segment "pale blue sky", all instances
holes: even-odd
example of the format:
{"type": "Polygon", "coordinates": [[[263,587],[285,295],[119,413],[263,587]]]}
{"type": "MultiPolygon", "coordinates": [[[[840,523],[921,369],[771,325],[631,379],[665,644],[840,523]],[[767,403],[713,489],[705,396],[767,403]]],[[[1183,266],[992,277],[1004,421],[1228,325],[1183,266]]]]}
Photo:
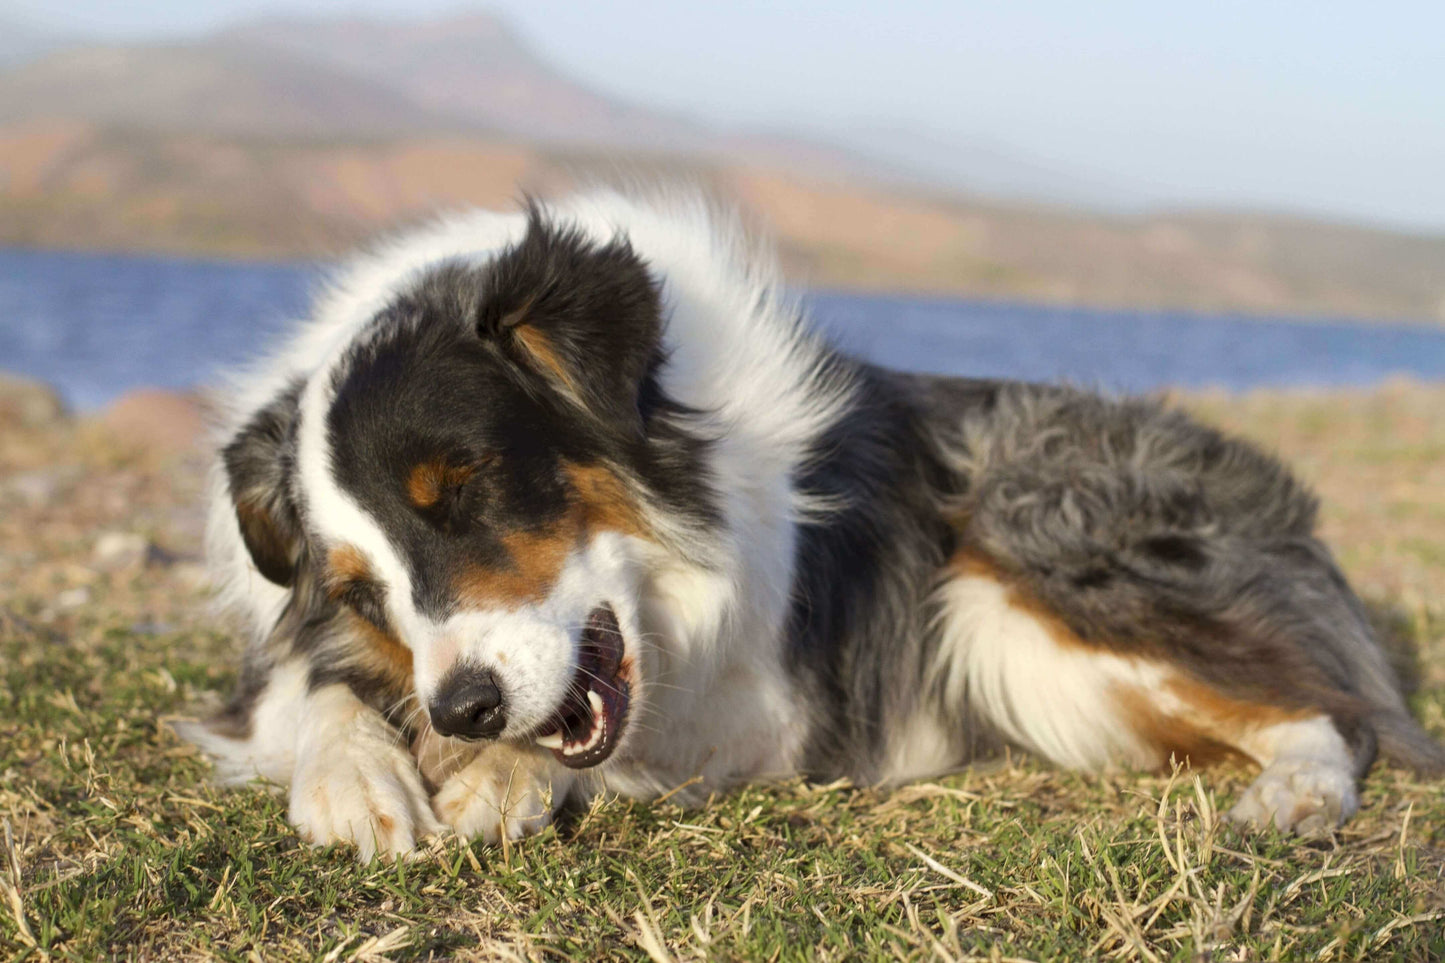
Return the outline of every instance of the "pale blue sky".
{"type": "MultiPolygon", "coordinates": [[[[1266,206],[1445,232],[1445,0],[1406,2],[1066,2],[769,2],[499,0],[485,6],[503,14],[555,65],[607,92],[715,122],[849,133],[905,127],[945,142],[1003,152],[1092,186],[1091,192],[1130,205],[1266,206]]],[[[262,12],[405,15],[456,11],[457,4],[411,0],[296,0],[284,4],[243,0],[68,0],[0,0],[0,15],[111,37],[195,32],[262,12]]]]}

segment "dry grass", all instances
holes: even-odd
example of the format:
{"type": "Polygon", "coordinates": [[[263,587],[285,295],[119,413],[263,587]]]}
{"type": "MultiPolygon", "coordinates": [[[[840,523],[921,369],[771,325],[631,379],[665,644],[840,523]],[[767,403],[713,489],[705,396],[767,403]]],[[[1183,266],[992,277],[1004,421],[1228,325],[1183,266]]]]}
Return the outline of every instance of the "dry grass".
{"type": "MultiPolygon", "coordinates": [[[[207,627],[185,554],[194,550],[195,468],[134,458],[69,431],[42,438],[0,437],[0,492],[17,469],[71,464],[59,494],[38,506],[0,493],[0,925],[0,958],[31,959],[643,959],[1437,959],[1445,957],[1445,796],[1440,785],[1381,767],[1366,781],[1364,811],[1332,840],[1304,844],[1271,836],[1241,839],[1217,815],[1251,777],[1245,770],[1080,776],[1015,759],[891,793],[798,785],[749,789],[696,809],[607,801],[528,842],[504,849],[439,841],[413,864],[357,866],[345,850],[310,850],[287,828],[283,800],[262,789],[219,793],[205,784],[206,767],[156,721],[231,681],[231,639],[207,627]],[[143,530],[182,561],[114,572],[97,572],[88,555],[96,530],[143,530]]],[[[1420,713],[1436,734],[1445,734],[1445,607],[1445,389],[1395,386],[1369,395],[1188,398],[1188,405],[1287,454],[1326,497],[1325,524],[1351,574],[1424,664],[1420,713]]]]}

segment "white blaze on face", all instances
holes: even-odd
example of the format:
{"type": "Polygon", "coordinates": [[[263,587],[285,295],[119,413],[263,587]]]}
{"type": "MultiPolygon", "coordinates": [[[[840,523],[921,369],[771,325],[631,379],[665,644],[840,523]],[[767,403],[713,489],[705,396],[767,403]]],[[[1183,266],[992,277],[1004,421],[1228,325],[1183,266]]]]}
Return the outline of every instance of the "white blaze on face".
{"type": "Polygon", "coordinates": [[[635,631],[635,594],[623,536],[602,531],[568,556],[554,582],[540,602],[458,610],[440,619],[419,612],[414,605],[410,570],[381,525],[335,478],[325,416],[332,401],[329,375],[314,377],[301,398],[298,434],[298,466],[309,526],[327,546],[349,545],[364,557],[373,577],[384,587],[386,613],[399,638],[413,652],[414,686],[420,702],[427,706],[445,675],[459,663],[492,671],[506,699],[508,724],[503,739],[529,734],[554,714],[563,701],[575,673],[581,633],[592,610],[605,603],[613,605],[626,638],[635,631]]]}
{"type": "Polygon", "coordinates": [[[297,442],[297,466],[307,522],[315,535],[319,535],[328,547],[351,545],[364,557],[374,577],[385,587],[387,614],[405,642],[420,620],[413,605],[410,572],[376,520],[347,492],[338,485],[333,474],[333,458],[328,437],[327,416],[333,399],[331,365],[310,380],[300,400],[297,442]]]}

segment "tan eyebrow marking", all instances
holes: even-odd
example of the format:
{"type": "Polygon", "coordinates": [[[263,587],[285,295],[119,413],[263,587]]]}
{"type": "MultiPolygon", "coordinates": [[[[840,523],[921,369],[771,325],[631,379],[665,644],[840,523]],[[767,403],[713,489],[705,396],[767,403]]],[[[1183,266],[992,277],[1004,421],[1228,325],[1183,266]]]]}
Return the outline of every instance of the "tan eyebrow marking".
{"type": "Polygon", "coordinates": [[[413,670],[413,657],[411,651],[393,634],[374,625],[360,616],[348,611],[345,615],[348,626],[354,634],[354,647],[347,653],[350,657],[349,661],[368,674],[386,681],[391,687],[400,689],[410,686],[413,670]]]}
{"type": "Polygon", "coordinates": [[[435,506],[447,490],[464,485],[477,470],[472,466],[456,466],[439,459],[417,463],[411,470],[406,481],[406,490],[409,499],[414,506],[425,509],[435,506]]]}

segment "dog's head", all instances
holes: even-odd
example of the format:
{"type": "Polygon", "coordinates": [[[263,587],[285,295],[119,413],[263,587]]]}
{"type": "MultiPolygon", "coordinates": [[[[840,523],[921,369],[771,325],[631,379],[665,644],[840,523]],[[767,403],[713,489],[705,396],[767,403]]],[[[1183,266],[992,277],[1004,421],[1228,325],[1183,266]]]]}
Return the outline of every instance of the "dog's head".
{"type": "Polygon", "coordinates": [[[442,263],[416,278],[376,315],[331,364],[257,414],[228,445],[223,456],[241,534],[259,572],[273,582],[298,589],[300,579],[354,622],[352,644],[373,647],[373,660],[407,662],[415,694],[439,734],[470,739],[537,740],[567,766],[586,768],[608,759],[624,735],[640,681],[638,606],[642,559],[658,543],[657,521],[668,503],[706,510],[699,446],[678,429],[679,412],[662,397],[657,383],[663,323],[658,289],[646,266],[623,239],[597,244],[533,211],[523,240],[488,261],[442,263]]]}

